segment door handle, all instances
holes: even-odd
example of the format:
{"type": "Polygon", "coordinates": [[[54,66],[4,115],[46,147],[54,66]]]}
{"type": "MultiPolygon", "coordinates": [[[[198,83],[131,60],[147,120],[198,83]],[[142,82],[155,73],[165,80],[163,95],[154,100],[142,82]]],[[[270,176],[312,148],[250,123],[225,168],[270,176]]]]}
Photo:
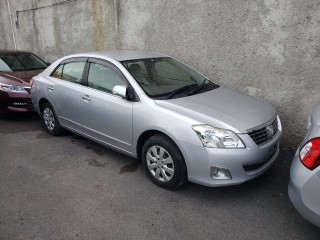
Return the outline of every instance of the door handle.
{"type": "Polygon", "coordinates": [[[82,99],[87,102],[92,100],[91,99],[88,95],[84,95],[86,96],[82,96],[82,99]]]}
{"type": "Polygon", "coordinates": [[[54,87],[52,86],[48,86],[47,89],[51,91],[55,90],[54,89],[54,87]]]}

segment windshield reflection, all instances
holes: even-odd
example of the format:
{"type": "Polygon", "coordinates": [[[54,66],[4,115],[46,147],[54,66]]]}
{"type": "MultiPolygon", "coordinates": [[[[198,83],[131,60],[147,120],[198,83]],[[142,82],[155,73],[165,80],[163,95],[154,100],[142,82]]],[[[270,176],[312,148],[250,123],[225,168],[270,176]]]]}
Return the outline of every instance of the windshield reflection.
{"type": "Polygon", "coordinates": [[[122,61],[122,63],[149,96],[153,98],[165,98],[165,99],[187,95],[199,93],[203,91],[211,90],[218,86],[196,71],[184,64],[170,57],[164,57],[162,58],[153,58],[122,61]]]}

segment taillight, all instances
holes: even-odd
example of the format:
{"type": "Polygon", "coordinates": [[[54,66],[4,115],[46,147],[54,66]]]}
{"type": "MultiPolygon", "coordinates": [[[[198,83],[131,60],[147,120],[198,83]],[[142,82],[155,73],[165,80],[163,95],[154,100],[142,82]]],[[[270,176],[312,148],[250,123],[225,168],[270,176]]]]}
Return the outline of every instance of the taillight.
{"type": "Polygon", "coordinates": [[[320,164],[320,138],[314,138],[307,142],[300,150],[300,159],[303,165],[308,168],[308,169],[313,170],[319,166],[320,164]]]}

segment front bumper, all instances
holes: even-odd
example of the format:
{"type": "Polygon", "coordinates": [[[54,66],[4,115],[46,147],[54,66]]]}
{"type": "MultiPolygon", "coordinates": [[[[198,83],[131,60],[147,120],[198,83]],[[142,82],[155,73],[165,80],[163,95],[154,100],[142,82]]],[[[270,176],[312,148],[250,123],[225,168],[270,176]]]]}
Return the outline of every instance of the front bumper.
{"type": "Polygon", "coordinates": [[[242,183],[257,177],[269,169],[273,164],[279,153],[279,143],[281,135],[281,131],[278,132],[271,141],[258,147],[247,134],[241,135],[241,138],[246,145],[246,148],[242,149],[229,149],[209,148],[198,146],[183,142],[179,142],[181,150],[185,158],[188,171],[188,180],[199,184],[211,187],[234,185],[242,183]],[[231,175],[230,179],[221,180],[221,179],[212,179],[212,167],[217,167],[223,169],[227,169],[231,175]]]}
{"type": "Polygon", "coordinates": [[[0,111],[5,113],[12,112],[25,112],[29,111],[33,109],[33,106],[31,100],[31,95],[28,93],[16,93],[6,92],[0,91],[0,111]]]}
{"type": "Polygon", "coordinates": [[[292,203],[296,209],[305,219],[319,227],[320,227],[320,186],[320,167],[316,168],[315,170],[311,171],[304,166],[301,162],[297,151],[292,162],[290,172],[290,180],[288,190],[289,197],[292,203]]]}

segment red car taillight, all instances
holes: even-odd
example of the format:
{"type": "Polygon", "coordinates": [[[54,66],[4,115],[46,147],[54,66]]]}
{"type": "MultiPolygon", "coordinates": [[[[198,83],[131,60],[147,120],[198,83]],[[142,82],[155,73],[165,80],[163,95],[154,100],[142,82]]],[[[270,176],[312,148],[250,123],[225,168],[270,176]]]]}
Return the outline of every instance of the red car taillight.
{"type": "Polygon", "coordinates": [[[308,168],[308,169],[313,170],[319,166],[320,164],[320,138],[314,138],[307,142],[300,150],[300,159],[303,165],[308,168]]]}

